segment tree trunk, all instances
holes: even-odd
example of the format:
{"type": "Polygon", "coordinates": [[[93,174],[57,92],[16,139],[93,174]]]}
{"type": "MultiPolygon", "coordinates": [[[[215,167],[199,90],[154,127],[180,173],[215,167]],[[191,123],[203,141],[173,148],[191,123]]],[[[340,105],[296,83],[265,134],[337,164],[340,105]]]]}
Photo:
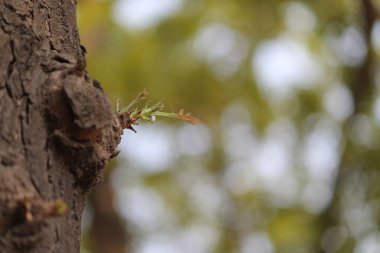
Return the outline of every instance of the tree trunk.
{"type": "Polygon", "coordinates": [[[0,251],[9,253],[18,252],[80,252],[80,227],[85,198],[89,189],[101,180],[101,171],[109,158],[113,156],[115,148],[119,141],[122,130],[99,83],[89,77],[85,70],[85,48],[80,44],[76,22],[75,0],[0,0],[0,251]],[[64,205],[68,209],[63,212],[64,205]]]}
{"type": "MultiPolygon", "coordinates": [[[[368,52],[362,63],[355,69],[351,70],[352,74],[347,81],[353,96],[353,104],[354,112],[343,124],[343,129],[350,129],[354,118],[359,114],[368,109],[369,101],[374,101],[371,97],[374,92],[375,86],[373,82],[374,64],[375,55],[371,43],[371,33],[375,24],[378,12],[371,0],[359,0],[361,9],[362,19],[361,24],[368,52]]],[[[326,237],[326,231],[335,226],[339,225],[340,219],[342,215],[341,200],[344,193],[347,182],[346,182],[355,171],[356,164],[355,158],[352,154],[355,145],[352,141],[348,140],[343,150],[334,185],[334,190],[331,201],[324,211],[318,216],[318,223],[320,226],[315,247],[316,251],[322,253],[335,251],[334,247],[340,243],[336,242],[341,235],[337,234],[333,234],[326,237]],[[324,236],[325,243],[322,245],[321,241],[324,236]]]]}

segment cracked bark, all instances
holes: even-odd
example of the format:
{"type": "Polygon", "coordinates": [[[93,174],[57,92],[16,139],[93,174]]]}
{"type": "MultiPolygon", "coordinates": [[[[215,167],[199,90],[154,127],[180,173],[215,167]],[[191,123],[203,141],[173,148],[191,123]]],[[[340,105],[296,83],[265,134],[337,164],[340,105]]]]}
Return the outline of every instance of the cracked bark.
{"type": "Polygon", "coordinates": [[[0,252],[80,252],[80,231],[81,217],[86,196],[90,188],[100,181],[104,165],[115,153],[115,149],[120,140],[122,129],[117,117],[112,113],[110,104],[99,83],[89,77],[86,71],[85,50],[80,44],[76,21],[75,0],[0,0],[0,252]],[[61,198],[69,208],[64,215],[57,215],[54,208],[61,198]]]}

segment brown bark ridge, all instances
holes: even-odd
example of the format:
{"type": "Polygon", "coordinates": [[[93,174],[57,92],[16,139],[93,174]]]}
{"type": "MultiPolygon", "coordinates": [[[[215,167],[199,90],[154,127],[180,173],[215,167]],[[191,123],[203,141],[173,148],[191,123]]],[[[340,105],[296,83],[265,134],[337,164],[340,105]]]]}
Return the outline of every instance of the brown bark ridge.
{"type": "Polygon", "coordinates": [[[18,252],[80,252],[80,227],[85,198],[90,187],[100,181],[102,170],[105,164],[114,154],[122,132],[120,124],[112,112],[110,104],[99,83],[89,77],[85,69],[85,49],[80,44],[76,21],[76,2],[72,0],[0,0],[0,251],[9,253],[18,252]],[[62,213],[63,202],[67,207],[67,211],[62,213]]]}

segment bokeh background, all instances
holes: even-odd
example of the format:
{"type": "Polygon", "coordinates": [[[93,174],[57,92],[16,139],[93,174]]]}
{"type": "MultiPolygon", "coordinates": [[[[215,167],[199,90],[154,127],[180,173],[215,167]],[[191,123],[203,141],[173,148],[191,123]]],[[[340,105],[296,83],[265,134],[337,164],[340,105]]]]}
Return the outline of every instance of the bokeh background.
{"type": "Polygon", "coordinates": [[[106,181],[92,192],[83,218],[83,253],[230,253],[323,253],[376,253],[380,252],[380,131],[380,71],[378,57],[380,53],[380,0],[312,0],[307,1],[267,0],[78,0],[78,21],[82,42],[87,48],[88,69],[92,77],[102,83],[113,104],[120,98],[126,106],[142,89],[147,89],[153,102],[165,98],[168,111],[184,108],[201,119],[202,123],[196,126],[169,119],[158,119],[157,123],[136,125],[137,134],[125,130],[120,147],[121,153],[106,169],[106,181]]]}

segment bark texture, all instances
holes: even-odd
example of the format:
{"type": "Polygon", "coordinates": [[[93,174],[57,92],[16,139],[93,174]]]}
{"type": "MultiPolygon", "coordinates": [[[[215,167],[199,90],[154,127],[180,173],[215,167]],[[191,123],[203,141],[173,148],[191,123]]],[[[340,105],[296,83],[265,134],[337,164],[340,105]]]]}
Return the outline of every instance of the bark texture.
{"type": "Polygon", "coordinates": [[[122,129],[117,119],[112,113],[110,104],[99,83],[89,77],[85,70],[85,48],[80,44],[76,22],[75,0],[0,0],[0,251],[9,253],[18,252],[80,252],[80,227],[85,198],[90,188],[101,180],[101,171],[108,159],[114,155],[115,148],[120,140],[122,129]],[[61,215],[62,201],[67,205],[67,211],[61,215]]]}

